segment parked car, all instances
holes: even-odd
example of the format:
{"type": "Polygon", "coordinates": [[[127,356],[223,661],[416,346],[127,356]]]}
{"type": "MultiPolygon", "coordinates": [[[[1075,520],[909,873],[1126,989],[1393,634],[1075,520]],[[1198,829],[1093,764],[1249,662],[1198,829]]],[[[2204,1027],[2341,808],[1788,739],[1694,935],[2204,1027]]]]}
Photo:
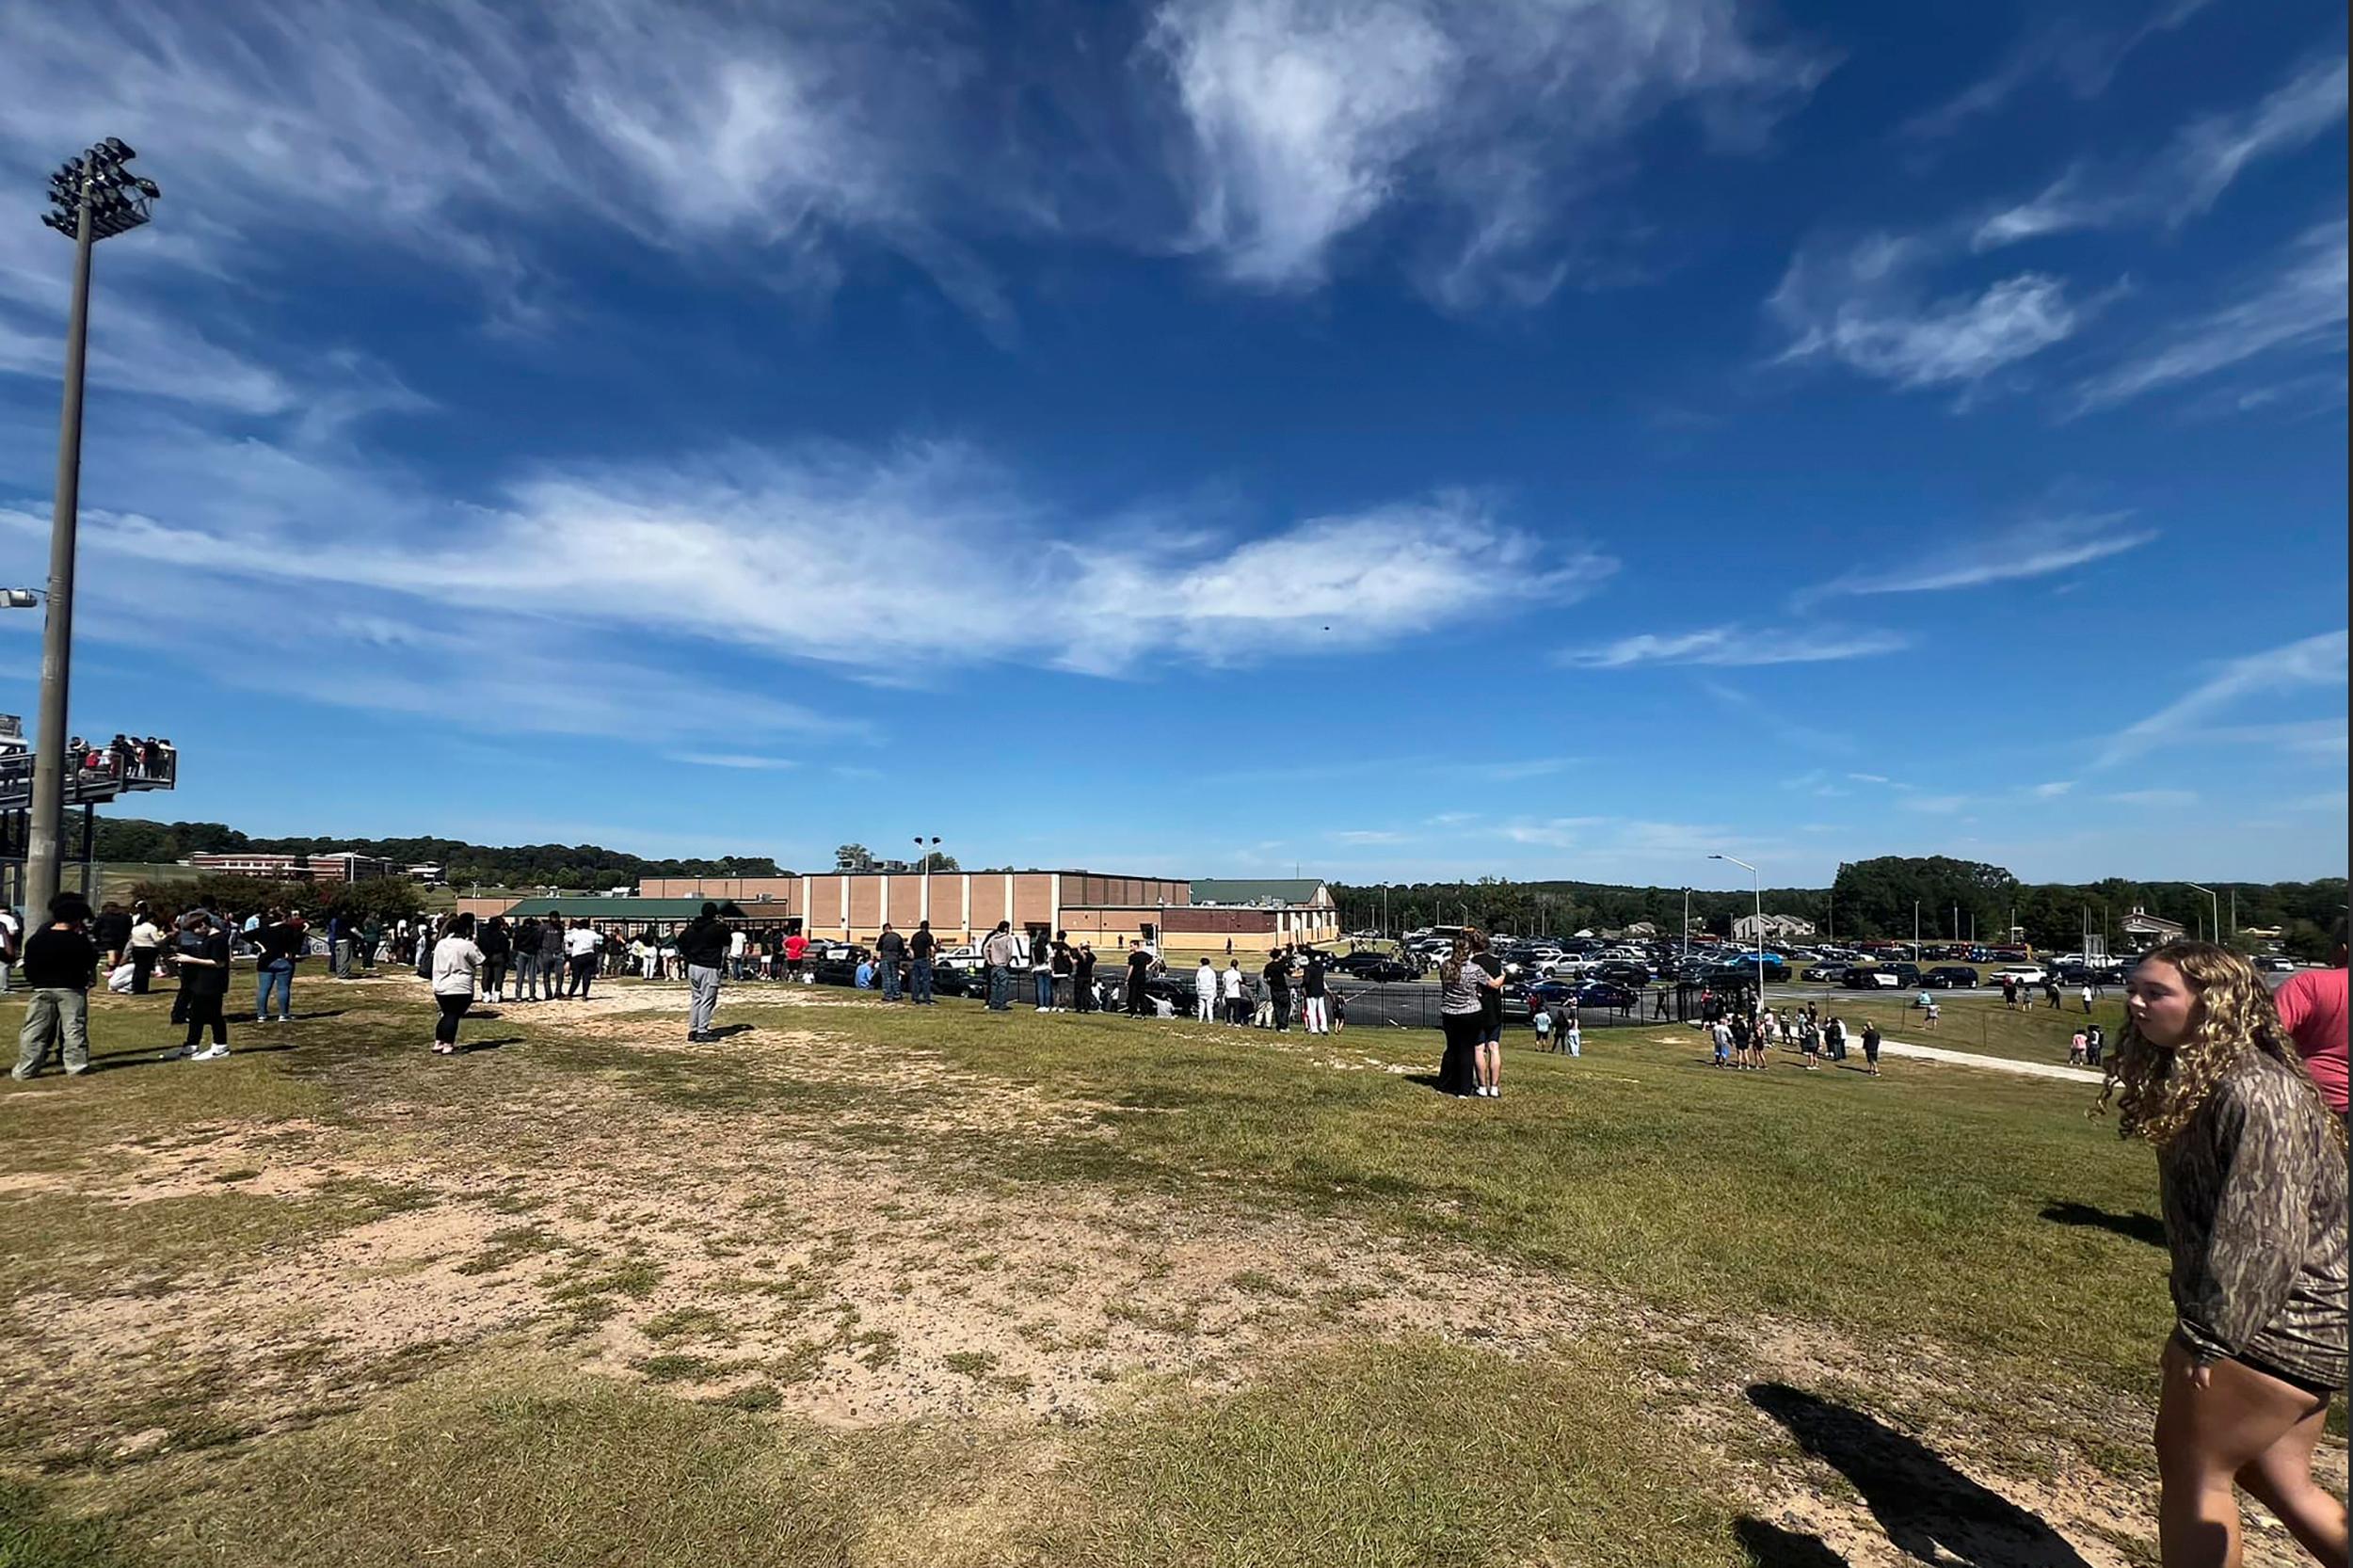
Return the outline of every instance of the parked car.
{"type": "Polygon", "coordinates": [[[1801,979],[1805,982],[1836,984],[1843,982],[1852,965],[1841,962],[1817,964],[1809,967],[1801,972],[1801,979]]]}
{"type": "Polygon", "coordinates": [[[1918,983],[1922,987],[1936,989],[1975,988],[1979,984],[1978,971],[1966,966],[1944,965],[1929,968],[1920,975],[1918,983]]]}
{"type": "Polygon", "coordinates": [[[1997,989],[2007,978],[2021,986],[2040,986],[2048,979],[2047,971],[2038,963],[2013,963],[2000,966],[1987,977],[1987,983],[1997,989]]]}
{"type": "Polygon", "coordinates": [[[1612,983],[1623,986],[1641,987],[1648,984],[1655,974],[1650,966],[1642,962],[1622,959],[1614,959],[1598,964],[1592,972],[1593,982],[1612,983]]]}
{"type": "MultiPolygon", "coordinates": [[[[1720,972],[1738,971],[1741,976],[1753,984],[1756,981],[1760,966],[1755,954],[1737,956],[1717,956],[1706,964],[1707,976],[1720,972]]],[[[1785,959],[1768,953],[1762,964],[1763,975],[1767,984],[1785,984],[1791,979],[1791,968],[1785,959]]]]}
{"type": "Polygon", "coordinates": [[[1415,980],[1423,972],[1420,968],[1380,954],[1353,954],[1334,967],[1336,971],[1358,980],[1380,984],[1386,984],[1415,980]]]}
{"type": "Polygon", "coordinates": [[[1867,964],[1860,964],[1849,967],[1840,983],[1848,988],[1864,989],[1897,989],[1904,984],[1900,977],[1884,967],[1867,964]]]}

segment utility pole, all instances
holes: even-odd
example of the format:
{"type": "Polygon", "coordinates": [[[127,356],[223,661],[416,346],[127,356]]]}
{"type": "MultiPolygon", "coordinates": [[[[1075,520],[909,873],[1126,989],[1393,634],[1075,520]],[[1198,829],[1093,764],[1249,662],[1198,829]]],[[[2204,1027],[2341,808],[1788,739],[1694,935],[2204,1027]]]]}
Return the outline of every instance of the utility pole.
{"type": "Polygon", "coordinates": [[[1919,902],[1914,900],[1914,935],[1913,942],[1913,961],[1915,965],[1919,962],[1920,934],[1920,916],[1919,902]]]}
{"type": "Polygon", "coordinates": [[[33,924],[44,923],[59,888],[70,686],[88,297],[94,243],[148,222],[150,205],[161,193],[152,182],[128,173],[122,168],[136,153],[117,138],[107,137],[65,163],[49,179],[52,209],[41,221],[75,244],[63,384],[26,867],[26,915],[33,924]]]}

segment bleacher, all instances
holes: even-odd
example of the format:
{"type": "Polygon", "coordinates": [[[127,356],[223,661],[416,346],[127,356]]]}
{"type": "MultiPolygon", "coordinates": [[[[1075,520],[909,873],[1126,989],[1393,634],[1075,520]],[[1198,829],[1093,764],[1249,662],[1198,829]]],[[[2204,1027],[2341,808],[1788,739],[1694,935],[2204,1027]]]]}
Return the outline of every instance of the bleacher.
{"type": "MultiPolygon", "coordinates": [[[[74,765],[65,770],[64,803],[67,807],[94,806],[110,802],[125,794],[176,788],[176,748],[137,745],[129,747],[84,746],[74,765]]],[[[10,749],[0,752],[0,813],[30,811],[36,761],[30,750],[10,749]]]]}

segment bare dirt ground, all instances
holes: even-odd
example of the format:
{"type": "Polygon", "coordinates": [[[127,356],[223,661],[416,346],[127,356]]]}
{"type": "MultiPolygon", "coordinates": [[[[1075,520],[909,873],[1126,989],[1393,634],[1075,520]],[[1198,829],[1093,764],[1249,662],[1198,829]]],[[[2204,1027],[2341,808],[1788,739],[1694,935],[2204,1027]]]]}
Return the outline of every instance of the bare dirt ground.
{"type": "MultiPolygon", "coordinates": [[[[957,1167],[948,1147],[958,1139],[1097,1135],[1093,1104],[959,1071],[918,1049],[893,1057],[893,1096],[814,1121],[791,1093],[857,1085],[856,1068],[821,1036],[825,1000],[788,994],[737,1011],[754,1026],[728,1043],[754,1086],[773,1085],[780,1108],[706,1115],[578,1073],[465,1114],[387,1096],[331,1121],[201,1125],[105,1152],[73,1190],[119,1208],[174,1202],[323,1204],[365,1192],[372,1206],[358,1223],[292,1235],[233,1263],[114,1276],[102,1290],[41,1289],[16,1302],[15,1331],[0,1342],[0,1378],[51,1455],[127,1461],[219,1431],[269,1431],[342,1410],[456,1357],[504,1344],[560,1355],[589,1371],[840,1428],[979,1416],[1051,1428],[1174,1385],[1234,1387],[1289,1351],[1344,1338],[1433,1332],[1515,1355],[1596,1334],[1628,1346],[1656,1403],[1721,1456],[1727,1487],[1763,1519],[1818,1539],[1856,1567],[1923,1561],[2131,1565],[2150,1533],[2153,1496],[2056,1444],[1978,1447],[1953,1398],[1973,1370],[1932,1345],[1879,1346],[1821,1324],[1682,1320],[1445,1246],[1407,1245],[1348,1225],[1068,1181],[1002,1184],[957,1167]],[[1886,1420],[1818,1395],[1868,1388],[1886,1420]]],[[[567,1038],[648,1054],[686,1049],[659,992],[527,1009],[532,1024],[568,1023],[567,1038]]],[[[2249,1562],[2297,1560],[2267,1518],[2251,1531],[2249,1562]]],[[[1379,1058],[1300,1044],[1331,1071],[1384,1067],[1379,1058]]],[[[11,1178],[20,1193],[67,1183],[36,1174],[11,1178]]],[[[2105,1416],[2127,1434],[2144,1416],[2121,1405],[2105,1416]]]]}

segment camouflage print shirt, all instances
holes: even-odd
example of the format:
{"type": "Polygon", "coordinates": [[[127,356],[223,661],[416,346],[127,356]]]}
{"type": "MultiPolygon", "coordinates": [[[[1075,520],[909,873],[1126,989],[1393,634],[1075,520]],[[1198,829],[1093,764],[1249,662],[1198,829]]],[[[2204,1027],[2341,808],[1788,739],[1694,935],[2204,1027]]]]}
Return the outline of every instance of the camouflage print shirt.
{"type": "Polygon", "coordinates": [[[2171,1261],[2170,1287],[2180,1337],[2200,1360],[2243,1357],[2324,1387],[2344,1388],[2347,1371],[2347,1161],[2331,1136],[2331,1118],[2297,1067],[2253,1049],[2231,1067],[2185,1128],[2160,1155],[2162,1203],[2171,1261]]]}

